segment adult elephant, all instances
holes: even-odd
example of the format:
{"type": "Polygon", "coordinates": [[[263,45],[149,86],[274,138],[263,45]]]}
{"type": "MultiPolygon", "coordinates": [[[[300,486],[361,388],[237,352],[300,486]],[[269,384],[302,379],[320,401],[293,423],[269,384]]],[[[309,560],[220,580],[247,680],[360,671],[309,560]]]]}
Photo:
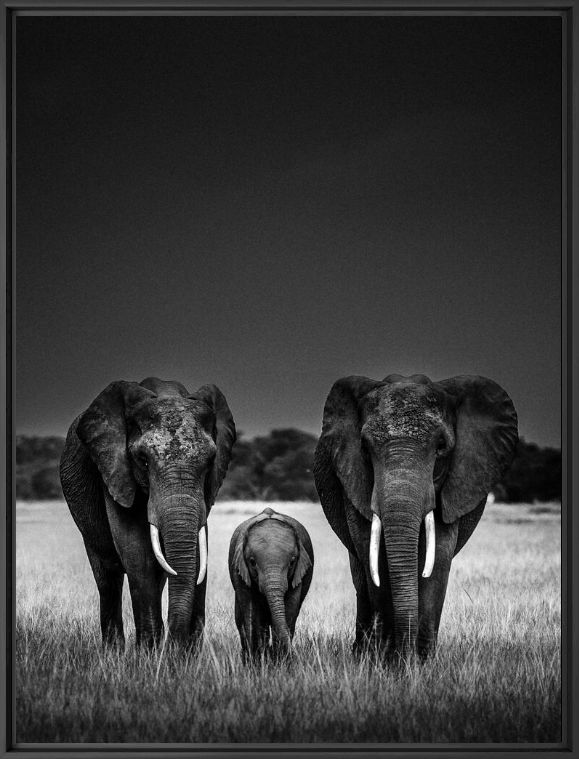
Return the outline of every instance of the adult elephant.
{"type": "Polygon", "coordinates": [[[164,636],[160,597],[169,574],[168,628],[171,638],[189,644],[198,644],[203,629],[206,586],[207,547],[206,520],[227,470],[235,437],[234,421],[224,396],[215,385],[205,385],[192,394],[180,383],[148,378],[139,383],[116,381],[107,386],[81,415],[76,418],[69,430],[60,466],[62,488],[72,515],[82,535],[100,596],[100,619],[103,643],[124,643],[122,612],[122,590],[125,572],[128,577],[138,644],[156,645],[164,636]]]}
{"type": "Polygon", "coordinates": [[[315,452],[314,475],[323,510],[332,528],[349,551],[351,573],[357,596],[355,651],[371,643],[396,658],[417,650],[422,658],[434,650],[452,560],[468,540],[481,517],[490,488],[501,479],[511,461],[518,438],[516,409],[506,392],[494,381],[480,376],[459,376],[434,383],[424,375],[401,376],[393,373],[380,382],[356,375],[340,379],[333,386],[325,403],[322,433],[315,452]]]}

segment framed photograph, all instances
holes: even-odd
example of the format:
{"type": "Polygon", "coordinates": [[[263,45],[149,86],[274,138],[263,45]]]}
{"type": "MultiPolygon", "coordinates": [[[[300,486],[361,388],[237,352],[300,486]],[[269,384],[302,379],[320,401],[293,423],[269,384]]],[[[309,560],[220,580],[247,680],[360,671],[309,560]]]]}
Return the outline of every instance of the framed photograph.
{"type": "Polygon", "coordinates": [[[225,754],[490,754],[577,751],[571,715],[576,615],[572,467],[575,347],[572,326],[576,271],[572,204],[576,75],[574,3],[444,7],[429,3],[138,3],[93,5],[11,2],[3,3],[6,112],[7,369],[3,378],[7,412],[6,692],[5,749],[36,753],[225,754]]]}

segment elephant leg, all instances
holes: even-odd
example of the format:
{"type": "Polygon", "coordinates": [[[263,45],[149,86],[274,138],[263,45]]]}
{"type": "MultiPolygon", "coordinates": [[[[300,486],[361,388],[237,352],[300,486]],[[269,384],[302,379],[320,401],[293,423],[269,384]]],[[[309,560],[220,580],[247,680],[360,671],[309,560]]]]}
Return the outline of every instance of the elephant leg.
{"type": "Polygon", "coordinates": [[[236,593],[235,600],[235,605],[234,609],[235,615],[235,622],[239,633],[242,650],[242,654],[244,659],[249,650],[250,644],[245,628],[245,616],[239,600],[236,593]]]}
{"type": "Polygon", "coordinates": [[[202,583],[196,587],[192,612],[191,631],[191,644],[193,648],[197,650],[201,647],[205,622],[205,608],[207,584],[207,574],[202,583]]]}
{"type": "Polygon", "coordinates": [[[99,554],[85,541],[85,547],[97,586],[100,598],[100,621],[103,645],[116,645],[123,649],[125,640],[124,635],[122,612],[122,594],[124,578],[124,570],[116,553],[103,556],[99,554]]]}
{"type": "Polygon", "coordinates": [[[291,588],[286,595],[285,600],[285,614],[291,638],[293,639],[297,619],[303,600],[301,584],[295,588],[291,588]]]}
{"type": "MultiPolygon", "coordinates": [[[[423,659],[435,651],[440,620],[445,597],[449,573],[456,546],[458,533],[458,522],[447,525],[437,519],[435,524],[436,536],[436,551],[434,567],[430,578],[422,578],[422,563],[419,569],[419,611],[417,645],[418,654],[423,659]]],[[[419,541],[419,555],[422,561],[425,554],[425,542],[424,529],[422,529],[419,541]]]]}
{"type": "Polygon", "coordinates": [[[137,645],[153,646],[162,643],[164,628],[162,617],[162,594],[166,581],[166,574],[157,561],[152,550],[146,509],[130,511],[113,502],[105,493],[106,506],[115,548],[122,561],[128,579],[134,617],[137,645]]]}
{"type": "Polygon", "coordinates": [[[164,629],[162,614],[162,594],[166,579],[162,569],[158,573],[153,566],[153,571],[134,573],[129,574],[129,585],[134,616],[137,646],[144,645],[150,647],[161,645],[163,639],[164,629]]]}
{"type": "Polygon", "coordinates": [[[251,657],[256,658],[265,652],[269,639],[269,632],[270,620],[266,601],[257,594],[252,593],[250,589],[240,589],[236,592],[235,607],[235,617],[241,640],[243,658],[251,657]]]}
{"type": "Polygon", "coordinates": [[[371,645],[376,636],[376,617],[369,593],[366,572],[363,564],[351,551],[349,554],[351,575],[356,592],[356,610],[355,639],[352,650],[356,654],[361,653],[371,645]]]}
{"type": "Polygon", "coordinates": [[[389,590],[388,573],[385,551],[380,551],[379,568],[381,580],[381,587],[377,589],[371,578],[369,568],[370,524],[356,509],[351,509],[346,512],[346,518],[352,541],[357,552],[349,552],[351,576],[356,592],[357,605],[355,641],[352,649],[355,654],[368,650],[378,651],[387,646],[391,634],[392,604],[389,590]]]}

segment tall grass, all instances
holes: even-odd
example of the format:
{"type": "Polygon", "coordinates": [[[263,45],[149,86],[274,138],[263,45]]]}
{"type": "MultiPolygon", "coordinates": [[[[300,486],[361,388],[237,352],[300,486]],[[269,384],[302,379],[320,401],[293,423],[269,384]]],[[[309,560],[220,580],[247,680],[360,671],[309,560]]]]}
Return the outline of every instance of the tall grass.
{"type": "Polygon", "coordinates": [[[422,665],[413,663],[396,670],[377,666],[370,657],[354,660],[350,651],[356,605],[346,555],[315,504],[282,504],[273,506],[300,519],[311,533],[316,553],[314,580],[297,625],[293,663],[243,666],[233,615],[233,593],[227,573],[226,550],[233,528],[242,520],[265,505],[218,503],[210,518],[210,567],[205,644],[199,657],[188,656],[169,647],[153,654],[135,649],[129,599],[125,598],[125,619],[128,642],[125,652],[102,651],[98,626],[98,596],[79,535],[62,502],[47,504],[19,504],[17,511],[17,615],[16,648],[17,741],[26,742],[345,743],[559,742],[561,738],[560,667],[560,516],[556,507],[489,506],[475,535],[453,564],[437,654],[422,665]]]}

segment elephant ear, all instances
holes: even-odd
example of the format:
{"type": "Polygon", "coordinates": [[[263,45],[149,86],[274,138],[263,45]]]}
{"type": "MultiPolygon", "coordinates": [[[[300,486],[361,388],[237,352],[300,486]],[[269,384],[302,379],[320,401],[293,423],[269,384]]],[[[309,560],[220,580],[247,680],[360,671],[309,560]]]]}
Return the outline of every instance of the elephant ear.
{"type": "Polygon", "coordinates": [[[214,438],[217,448],[213,465],[206,478],[205,487],[205,498],[208,511],[212,507],[231,460],[232,448],[236,438],[236,430],[233,418],[224,395],[215,385],[209,384],[201,387],[191,396],[203,401],[213,410],[215,417],[215,423],[214,438]]]}
{"type": "Polygon", "coordinates": [[[251,580],[244,556],[244,547],[247,530],[244,529],[239,531],[235,544],[231,560],[231,566],[234,572],[238,574],[246,585],[251,586],[251,580]]]}
{"type": "Polygon", "coordinates": [[[295,533],[296,543],[298,547],[298,558],[292,578],[292,587],[294,588],[302,582],[307,572],[314,565],[314,552],[310,536],[303,524],[289,515],[276,513],[270,508],[266,508],[262,514],[268,514],[269,516],[285,523],[291,527],[295,533]]]}
{"type": "Polygon", "coordinates": [[[512,460],[518,438],[517,414],[509,396],[495,381],[479,376],[458,376],[437,383],[456,401],[456,412],[455,445],[448,475],[441,492],[442,515],[444,522],[450,523],[476,508],[507,470],[512,460]]]}
{"type": "Polygon", "coordinates": [[[304,577],[313,564],[313,563],[305,547],[300,539],[298,539],[298,546],[299,554],[292,578],[292,587],[295,588],[303,581],[304,577]]]}
{"type": "Polygon", "coordinates": [[[95,399],[86,411],[80,416],[77,428],[77,436],[87,448],[102,477],[107,490],[116,502],[127,508],[133,504],[137,487],[132,472],[127,450],[126,412],[128,407],[154,396],[152,392],[134,382],[116,381],[108,385],[95,399]]]}
{"type": "MultiPolygon", "coordinates": [[[[322,432],[316,453],[317,462],[329,457],[336,474],[348,498],[357,510],[370,520],[372,516],[370,502],[373,483],[373,472],[366,460],[362,447],[361,435],[360,402],[369,392],[384,383],[360,376],[350,376],[338,380],[333,386],[327,398],[324,409],[322,432]]],[[[323,473],[318,471],[317,482],[323,480],[323,473]]]]}

